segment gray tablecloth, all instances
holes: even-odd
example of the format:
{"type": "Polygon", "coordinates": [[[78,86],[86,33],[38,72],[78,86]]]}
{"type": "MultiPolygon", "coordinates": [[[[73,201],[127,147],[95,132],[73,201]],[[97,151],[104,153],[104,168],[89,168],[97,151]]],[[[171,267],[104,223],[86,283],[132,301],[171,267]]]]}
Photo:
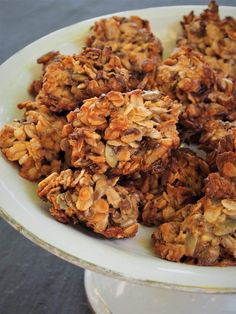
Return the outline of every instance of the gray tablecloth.
{"type": "MultiPolygon", "coordinates": [[[[44,251],[23,237],[0,219],[0,314],[27,314],[31,313],[36,314],[65,314],[86,314],[91,313],[86,298],[83,283],[83,270],[68,263],[44,251]]],[[[82,20],[97,16],[126,10],[157,6],[189,4],[207,4],[208,1],[191,0],[187,1],[173,1],[146,0],[140,1],[128,0],[17,0],[0,0],[0,64],[17,51],[33,41],[53,31],[82,20]]],[[[225,5],[236,5],[236,0],[225,0],[218,3],[225,5]]]]}

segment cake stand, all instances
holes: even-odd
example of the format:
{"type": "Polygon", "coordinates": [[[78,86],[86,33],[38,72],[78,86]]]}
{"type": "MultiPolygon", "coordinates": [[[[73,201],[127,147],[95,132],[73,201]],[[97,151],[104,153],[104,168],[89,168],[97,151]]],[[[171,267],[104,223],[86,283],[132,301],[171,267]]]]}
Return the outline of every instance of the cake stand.
{"type": "MultiPolygon", "coordinates": [[[[201,267],[170,262],[157,258],[152,252],[150,245],[150,237],[153,230],[142,226],[134,239],[118,240],[106,240],[93,234],[81,226],[76,227],[59,224],[49,214],[44,203],[36,197],[36,184],[28,182],[19,176],[16,168],[0,155],[0,215],[16,229],[39,246],[75,265],[88,269],[85,274],[85,287],[90,304],[96,313],[120,313],[124,314],[133,313],[151,314],[156,313],[182,313],[236,313],[236,267],[201,267]]],[[[16,104],[29,99],[28,87],[33,80],[39,78],[41,73],[41,67],[34,61],[41,55],[51,50],[59,50],[64,54],[77,52],[83,47],[89,29],[98,18],[78,23],[50,34],[27,46],[5,62],[0,68],[0,127],[17,117],[21,117],[22,113],[16,109],[16,104]]],[[[180,29],[179,22],[183,16],[193,10],[198,14],[206,7],[203,6],[178,6],[155,8],[115,13],[122,16],[137,15],[150,21],[153,32],[160,38],[167,55],[173,48],[180,29]]],[[[221,7],[221,16],[236,16],[236,7],[221,7]]]]}
{"type": "Polygon", "coordinates": [[[199,292],[192,292],[182,291],[174,289],[161,287],[154,287],[142,285],[139,285],[116,279],[86,270],[84,279],[85,289],[89,303],[94,312],[98,314],[106,314],[110,313],[119,314],[173,314],[197,314],[201,313],[228,314],[236,314],[236,299],[235,294],[226,294],[199,292]]]}

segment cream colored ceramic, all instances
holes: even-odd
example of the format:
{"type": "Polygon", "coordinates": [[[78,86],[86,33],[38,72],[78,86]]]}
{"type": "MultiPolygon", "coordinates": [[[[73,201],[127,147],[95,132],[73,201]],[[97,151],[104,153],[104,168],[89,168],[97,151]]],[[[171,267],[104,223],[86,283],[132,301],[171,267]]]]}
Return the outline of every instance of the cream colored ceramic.
{"type": "MultiPolygon", "coordinates": [[[[35,191],[36,185],[28,182],[19,176],[15,167],[0,156],[0,203],[2,216],[14,227],[30,239],[42,247],[74,264],[118,278],[149,285],[174,287],[182,289],[193,289],[220,292],[236,291],[236,267],[221,268],[213,267],[196,267],[164,261],[154,256],[150,248],[149,240],[152,229],[141,227],[136,238],[124,240],[106,240],[98,237],[81,227],[76,227],[60,224],[51,217],[46,210],[46,205],[37,198],[35,191]]],[[[0,67],[0,126],[21,114],[16,108],[16,103],[28,99],[27,89],[31,81],[39,76],[41,67],[35,64],[36,58],[50,50],[59,50],[64,53],[71,53],[79,51],[84,44],[84,41],[90,27],[96,19],[91,19],[60,30],[38,40],[17,53],[0,67]]],[[[176,36],[180,29],[179,22],[182,16],[193,9],[198,13],[203,7],[184,6],[180,7],[169,7],[155,8],[119,13],[119,15],[137,15],[151,22],[152,29],[162,41],[167,53],[174,47],[176,36]]],[[[232,15],[236,17],[236,7],[221,7],[222,15],[232,15]]]]}
{"type": "Polygon", "coordinates": [[[197,314],[201,313],[212,314],[235,314],[236,304],[235,294],[222,294],[198,292],[180,291],[172,289],[166,289],[159,287],[144,286],[116,279],[86,270],[84,280],[85,287],[87,298],[95,314],[170,314],[197,314]]]}

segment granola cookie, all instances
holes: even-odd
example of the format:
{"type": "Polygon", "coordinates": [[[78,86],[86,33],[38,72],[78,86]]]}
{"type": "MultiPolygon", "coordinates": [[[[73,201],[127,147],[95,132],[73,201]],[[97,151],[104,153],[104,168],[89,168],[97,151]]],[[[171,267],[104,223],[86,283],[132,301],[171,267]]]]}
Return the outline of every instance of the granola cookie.
{"type": "Polygon", "coordinates": [[[176,124],[181,110],[181,105],[166,96],[162,96],[159,92],[145,92],[140,90],[136,90],[131,92],[123,94],[119,92],[112,91],[107,94],[100,97],[86,100],[80,109],[69,113],[67,117],[69,124],[64,127],[63,133],[64,139],[61,144],[64,151],[71,151],[71,163],[73,167],[80,168],[85,168],[94,173],[104,173],[107,171],[113,175],[126,175],[134,173],[138,171],[147,171],[155,167],[155,164],[159,164],[161,160],[165,160],[170,154],[172,149],[178,148],[179,140],[176,124]]]}
{"type": "Polygon", "coordinates": [[[236,225],[236,199],[220,198],[222,199],[204,197],[191,207],[180,209],[176,221],[174,219],[170,222],[160,225],[157,230],[153,233],[152,237],[153,247],[156,254],[162,258],[176,262],[183,262],[197,265],[208,266],[229,266],[236,265],[236,241],[235,237],[236,225]],[[181,217],[182,221],[177,220],[181,217]]]}
{"type": "Polygon", "coordinates": [[[217,168],[221,175],[225,177],[232,178],[236,178],[236,127],[231,130],[231,132],[220,140],[216,148],[212,152],[208,154],[207,158],[209,163],[213,169],[217,168]]]}
{"type": "MultiPolygon", "coordinates": [[[[60,55],[59,51],[49,51],[37,59],[37,63],[43,65],[43,75],[45,74],[45,70],[47,65],[52,61],[56,59],[56,57],[59,57],[60,55]]],[[[34,99],[38,94],[42,87],[43,83],[43,79],[41,78],[33,81],[29,87],[29,89],[28,90],[32,97],[33,95],[34,99]]]]}
{"type": "Polygon", "coordinates": [[[36,99],[40,103],[49,107],[51,111],[57,112],[73,110],[81,104],[82,100],[96,96],[98,96],[111,90],[120,91],[128,91],[129,72],[123,67],[119,58],[112,53],[111,48],[103,48],[105,49],[88,48],[84,49],[80,54],[74,55],[69,55],[53,54],[49,59],[44,57],[40,62],[45,62],[44,67],[44,71],[41,86],[39,89],[36,99]]]}
{"type": "Polygon", "coordinates": [[[11,123],[5,125],[0,131],[0,148],[7,159],[18,163],[20,167],[20,175],[29,180],[37,180],[50,174],[51,172],[60,170],[62,165],[60,143],[63,126],[64,126],[67,120],[63,117],[59,117],[51,112],[46,106],[39,105],[37,102],[28,102],[20,104],[21,109],[25,108],[26,110],[23,120],[15,120],[11,123]]]}
{"type": "Polygon", "coordinates": [[[94,26],[92,27],[90,35],[87,40],[87,45],[90,47],[95,47],[102,48],[105,46],[110,46],[115,54],[121,59],[122,65],[132,73],[132,80],[130,84],[133,89],[135,88],[148,89],[155,87],[155,75],[157,66],[161,63],[162,55],[162,46],[160,40],[154,36],[150,29],[150,25],[148,21],[142,19],[136,16],[128,17],[130,18],[114,16],[107,19],[102,19],[96,22],[94,26]]]}
{"type": "Polygon", "coordinates": [[[182,148],[175,151],[172,155],[170,161],[161,177],[161,184],[157,193],[152,193],[151,191],[147,191],[144,196],[144,206],[142,212],[142,220],[145,225],[158,225],[164,222],[171,220],[175,214],[177,210],[188,204],[192,204],[203,195],[202,191],[204,184],[204,180],[207,176],[209,172],[209,168],[206,162],[189,149],[182,148]]]}
{"type": "Polygon", "coordinates": [[[236,103],[236,93],[235,85],[230,79],[217,77],[217,75],[205,61],[201,53],[190,48],[182,47],[175,50],[167,60],[158,68],[157,79],[157,84],[160,90],[168,95],[173,99],[177,99],[184,105],[184,109],[180,118],[181,125],[195,132],[201,131],[203,127],[209,120],[222,119],[234,120],[234,115],[236,103]]]}
{"type": "Polygon", "coordinates": [[[158,70],[157,77],[157,84],[160,90],[174,99],[178,99],[184,104],[193,103],[194,105],[207,99],[207,97],[214,89],[214,85],[216,82],[216,77],[214,72],[204,60],[202,55],[198,52],[190,48],[185,47],[175,48],[170,57],[165,60],[158,70]]]}
{"type": "Polygon", "coordinates": [[[108,238],[122,238],[133,237],[136,233],[138,229],[137,219],[138,217],[138,195],[121,186],[117,182],[120,177],[116,177],[109,179],[104,175],[95,174],[91,175],[84,170],[78,171],[73,171],[68,169],[59,173],[53,173],[45,179],[39,183],[38,190],[38,194],[41,198],[50,202],[52,206],[49,213],[62,223],[76,223],[80,222],[84,224],[95,232],[100,234],[108,238]]]}
{"type": "Polygon", "coordinates": [[[222,198],[236,198],[236,182],[235,178],[231,177],[225,177],[220,174],[221,173],[215,172],[217,173],[210,173],[206,180],[206,183],[204,188],[205,192],[205,195],[209,197],[222,198]]]}
{"type": "Polygon", "coordinates": [[[219,75],[223,76],[230,77],[234,80],[236,79],[236,19],[232,17],[226,17],[221,20],[219,13],[218,6],[215,1],[211,1],[205,11],[198,16],[195,15],[193,11],[188,15],[184,17],[181,23],[183,30],[183,36],[178,41],[178,45],[187,45],[197,50],[203,54],[206,61],[219,75]]]}
{"type": "MultiPolygon", "coordinates": [[[[236,121],[232,122],[219,120],[212,120],[207,123],[206,123],[203,130],[199,143],[201,148],[209,152],[214,150],[217,149],[218,145],[220,145],[220,150],[221,154],[224,150],[228,150],[230,149],[226,147],[227,143],[223,144],[224,139],[227,137],[232,137],[231,141],[235,142],[236,134],[236,121]]],[[[231,143],[231,148],[233,148],[232,145],[231,143]]]]}

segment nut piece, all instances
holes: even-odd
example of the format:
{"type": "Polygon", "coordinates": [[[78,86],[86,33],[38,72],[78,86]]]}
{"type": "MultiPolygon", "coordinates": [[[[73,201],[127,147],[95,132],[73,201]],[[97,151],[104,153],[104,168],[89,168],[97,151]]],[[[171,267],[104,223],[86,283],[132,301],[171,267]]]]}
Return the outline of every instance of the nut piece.
{"type": "Polygon", "coordinates": [[[235,237],[236,225],[236,217],[229,209],[229,203],[232,209],[232,204],[236,205],[235,200],[230,199],[216,200],[207,197],[203,197],[197,204],[186,210],[186,208],[179,210],[171,222],[165,223],[159,226],[152,236],[154,250],[156,254],[162,258],[172,261],[208,266],[229,266],[236,265],[236,241],[235,237]],[[183,218],[179,222],[179,217],[183,218]]]}
{"type": "Polygon", "coordinates": [[[124,91],[128,91],[128,82],[129,76],[128,72],[121,64],[119,57],[112,54],[111,49],[107,47],[103,49],[89,48],[84,49],[79,55],[68,56],[57,54],[53,57],[51,57],[50,62],[44,64],[44,74],[42,80],[42,87],[39,91],[36,100],[49,107],[53,111],[57,112],[73,110],[80,105],[82,100],[95,96],[98,96],[111,90],[124,91]]]}
{"type": "Polygon", "coordinates": [[[27,102],[21,104],[19,108],[26,109],[23,120],[16,120],[4,126],[0,131],[0,148],[8,160],[17,162],[20,166],[20,175],[29,180],[37,180],[48,175],[52,172],[61,170],[62,162],[60,155],[60,144],[62,129],[66,121],[64,117],[59,117],[52,113],[50,111],[47,107],[40,105],[36,102],[27,102]]]}
{"type": "Polygon", "coordinates": [[[106,46],[111,47],[113,52],[120,58],[123,66],[128,69],[131,75],[130,85],[131,89],[139,88],[144,89],[150,89],[156,86],[155,81],[155,75],[157,66],[161,63],[162,55],[162,46],[160,40],[151,33],[149,22],[136,16],[128,17],[130,18],[114,16],[107,19],[102,19],[96,22],[92,28],[90,35],[87,40],[87,46],[91,47],[102,48],[106,46]]]}
{"type": "Polygon", "coordinates": [[[144,92],[137,90],[124,94],[113,91],[109,92],[106,96],[86,100],[80,109],[69,113],[67,117],[69,124],[64,127],[63,135],[67,143],[66,148],[69,144],[71,151],[71,164],[76,168],[85,167],[94,173],[105,173],[108,169],[110,174],[121,175],[125,175],[133,173],[137,171],[146,171],[155,168],[155,165],[161,161],[167,159],[172,149],[177,148],[179,144],[179,137],[176,129],[176,125],[181,108],[181,105],[166,96],[162,96],[159,92],[152,92],[151,97],[148,92],[144,92]]]}
{"type": "Polygon", "coordinates": [[[197,50],[203,54],[206,61],[219,75],[231,77],[234,81],[236,78],[236,19],[232,17],[225,17],[224,19],[220,19],[218,7],[215,1],[211,1],[205,11],[198,16],[195,16],[193,11],[188,15],[184,17],[181,23],[184,32],[182,37],[178,41],[178,45],[187,45],[197,50]]]}
{"type": "Polygon", "coordinates": [[[42,199],[47,200],[51,203],[50,213],[59,221],[65,223],[71,222],[76,223],[80,222],[84,224],[95,232],[100,234],[108,238],[120,238],[133,237],[136,233],[138,229],[137,219],[138,217],[138,194],[130,191],[126,188],[117,184],[118,178],[109,179],[104,175],[90,175],[85,170],[72,172],[74,171],[68,169],[58,174],[54,172],[38,184],[38,194],[42,199]]]}

